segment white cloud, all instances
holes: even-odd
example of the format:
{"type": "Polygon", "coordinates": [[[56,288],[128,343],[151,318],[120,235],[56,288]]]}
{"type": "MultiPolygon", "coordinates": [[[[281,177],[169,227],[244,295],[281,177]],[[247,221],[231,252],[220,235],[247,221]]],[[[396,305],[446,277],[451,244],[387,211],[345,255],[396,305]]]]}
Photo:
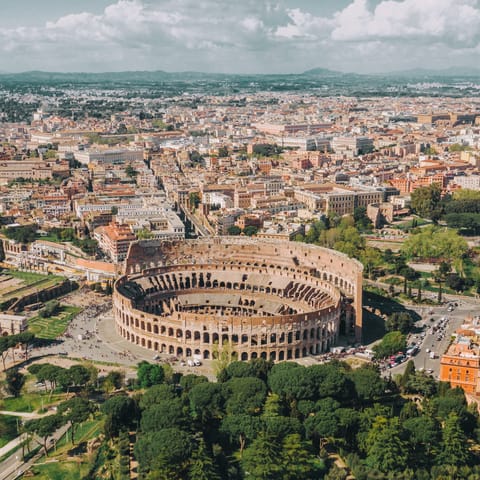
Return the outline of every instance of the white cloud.
{"type": "Polygon", "coordinates": [[[480,11],[477,0],[405,0],[401,1],[385,0],[380,3],[373,9],[369,8],[368,0],[355,0],[348,7],[334,16],[336,25],[332,33],[332,40],[349,41],[363,41],[375,39],[391,40],[396,39],[404,41],[409,40],[425,42],[436,42],[467,47],[476,45],[480,39],[480,11]]]}
{"type": "Polygon", "coordinates": [[[423,58],[431,64],[451,59],[469,61],[477,55],[480,43],[480,0],[374,0],[353,0],[344,8],[338,7],[336,12],[327,16],[314,13],[314,2],[290,0],[113,0],[101,13],[86,12],[66,15],[33,27],[0,27],[0,64],[2,69],[21,70],[36,68],[59,70],[156,69],[176,70],[195,69],[210,71],[296,71],[317,66],[358,70],[391,65],[393,58],[401,68],[423,58]]]}
{"type": "Polygon", "coordinates": [[[308,12],[305,12],[297,8],[286,10],[291,21],[286,25],[278,26],[275,32],[275,36],[288,39],[303,38],[308,40],[323,38],[328,36],[333,26],[332,20],[330,19],[314,16],[308,12]]]}

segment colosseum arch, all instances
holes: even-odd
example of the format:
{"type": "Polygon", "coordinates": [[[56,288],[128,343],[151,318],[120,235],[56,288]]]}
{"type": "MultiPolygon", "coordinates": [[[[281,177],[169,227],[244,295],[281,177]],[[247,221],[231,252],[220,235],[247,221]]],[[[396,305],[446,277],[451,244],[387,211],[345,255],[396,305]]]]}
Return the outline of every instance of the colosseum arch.
{"type": "Polygon", "coordinates": [[[362,265],[338,252],[307,244],[241,237],[220,237],[192,240],[163,242],[156,240],[134,242],[131,246],[125,265],[125,273],[115,284],[113,299],[115,324],[118,333],[131,342],[165,353],[187,356],[194,354],[209,360],[226,343],[239,346],[238,359],[265,358],[280,361],[318,354],[325,351],[337,341],[341,315],[348,320],[347,331],[360,341],[362,322],[361,311],[362,265]],[[192,259],[190,265],[184,259],[192,259]]]}

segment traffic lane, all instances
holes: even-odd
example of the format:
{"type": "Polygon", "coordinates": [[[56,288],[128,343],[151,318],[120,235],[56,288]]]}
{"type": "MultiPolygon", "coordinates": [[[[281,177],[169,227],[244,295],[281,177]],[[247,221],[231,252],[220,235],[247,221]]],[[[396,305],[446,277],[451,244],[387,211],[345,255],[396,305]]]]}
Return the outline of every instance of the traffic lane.
{"type": "Polygon", "coordinates": [[[410,359],[414,361],[415,368],[418,370],[424,369],[427,373],[432,373],[437,378],[439,377],[440,367],[440,358],[449,346],[452,334],[464,323],[466,316],[474,313],[479,306],[479,302],[459,302],[459,306],[450,311],[448,310],[448,306],[437,307],[422,315],[422,320],[417,323],[425,325],[425,335],[423,340],[419,341],[420,334],[415,335],[419,349],[418,353],[401,364],[385,371],[385,375],[403,374],[406,364],[410,359]],[[443,317],[447,317],[442,340],[437,340],[438,336],[438,331],[431,333],[431,327],[438,325],[443,317]],[[435,359],[429,358],[432,350],[435,354],[435,359]],[[430,318],[434,318],[434,322],[430,322],[430,318]]]}

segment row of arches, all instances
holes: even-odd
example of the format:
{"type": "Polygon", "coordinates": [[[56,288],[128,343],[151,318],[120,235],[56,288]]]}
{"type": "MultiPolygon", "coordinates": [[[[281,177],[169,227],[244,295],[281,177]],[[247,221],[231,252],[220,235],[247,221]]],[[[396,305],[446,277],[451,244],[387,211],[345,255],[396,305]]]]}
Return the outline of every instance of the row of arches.
{"type": "MultiPolygon", "coordinates": [[[[269,359],[273,361],[279,361],[302,358],[311,355],[315,355],[327,352],[336,339],[330,338],[323,341],[307,346],[282,349],[249,350],[241,350],[232,352],[233,357],[243,361],[259,358],[269,359]]],[[[122,336],[132,343],[154,351],[159,353],[173,355],[183,358],[187,357],[197,356],[207,360],[217,358],[219,352],[218,348],[213,349],[209,348],[195,348],[175,345],[156,341],[142,337],[121,329],[122,336]]]]}
{"type": "Polygon", "coordinates": [[[278,328],[274,331],[263,333],[223,333],[168,327],[164,325],[154,324],[137,319],[133,322],[129,321],[130,316],[124,317],[119,324],[120,328],[126,331],[131,331],[132,327],[148,334],[158,335],[162,337],[174,338],[178,341],[187,343],[208,344],[221,344],[226,343],[255,346],[262,345],[293,344],[300,341],[305,342],[311,342],[328,338],[337,331],[337,326],[338,320],[333,319],[325,322],[320,326],[312,326],[301,329],[286,331],[278,328]]]}

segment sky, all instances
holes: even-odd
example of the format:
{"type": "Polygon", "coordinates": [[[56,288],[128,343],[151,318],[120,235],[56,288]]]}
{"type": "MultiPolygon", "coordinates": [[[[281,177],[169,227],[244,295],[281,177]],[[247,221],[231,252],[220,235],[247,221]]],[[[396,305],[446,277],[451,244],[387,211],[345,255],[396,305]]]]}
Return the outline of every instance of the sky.
{"type": "Polygon", "coordinates": [[[41,0],[0,0],[0,72],[18,72],[32,70],[68,72],[94,72],[140,70],[193,71],[232,73],[296,73],[318,67],[347,72],[373,73],[420,68],[442,69],[454,66],[480,66],[480,0],[41,0]]]}

